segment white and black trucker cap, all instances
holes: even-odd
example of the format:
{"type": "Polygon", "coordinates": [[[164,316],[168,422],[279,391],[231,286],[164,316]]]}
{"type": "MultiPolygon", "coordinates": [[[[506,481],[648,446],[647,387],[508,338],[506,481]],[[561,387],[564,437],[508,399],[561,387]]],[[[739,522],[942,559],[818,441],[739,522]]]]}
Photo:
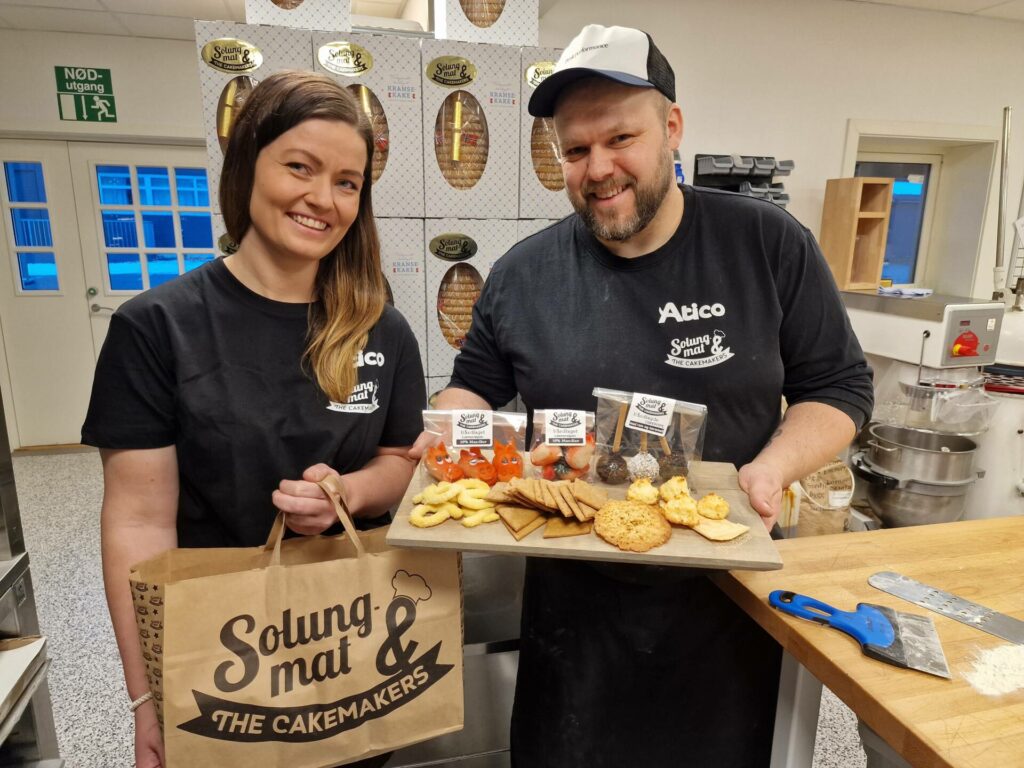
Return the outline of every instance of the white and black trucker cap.
{"type": "Polygon", "coordinates": [[[674,73],[667,60],[647,33],[637,29],[615,26],[587,25],[565,48],[552,73],[536,88],[529,101],[528,108],[530,114],[536,117],[552,117],[557,97],[567,85],[586,77],[600,76],[626,85],[656,89],[675,103],[675,82],[674,73]]]}

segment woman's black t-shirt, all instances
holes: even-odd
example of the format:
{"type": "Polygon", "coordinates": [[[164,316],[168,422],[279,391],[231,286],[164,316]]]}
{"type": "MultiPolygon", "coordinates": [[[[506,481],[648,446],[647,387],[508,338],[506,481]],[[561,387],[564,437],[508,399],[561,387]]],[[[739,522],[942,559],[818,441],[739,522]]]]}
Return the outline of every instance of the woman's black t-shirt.
{"type": "Polygon", "coordinates": [[[216,260],[126,302],[114,315],[98,361],[90,405],[82,433],[82,443],[110,449],[143,449],[176,445],[180,483],[177,524],[179,546],[253,546],[264,542],[276,514],[270,495],[282,479],[299,479],[307,467],[323,462],[343,474],[363,467],[379,448],[411,445],[421,431],[425,394],[422,364],[415,338],[401,313],[387,305],[357,362],[359,383],[346,403],[332,403],[301,363],[307,340],[308,305],[275,302],[250,291],[233,276],[222,261],[216,260]]]}

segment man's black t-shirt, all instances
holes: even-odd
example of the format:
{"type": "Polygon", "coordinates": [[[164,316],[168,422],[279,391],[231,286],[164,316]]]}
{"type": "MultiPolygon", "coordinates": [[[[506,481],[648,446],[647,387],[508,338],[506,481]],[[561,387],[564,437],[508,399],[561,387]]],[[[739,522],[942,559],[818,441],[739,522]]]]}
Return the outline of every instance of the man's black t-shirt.
{"type": "MultiPolygon", "coordinates": [[[[450,385],[474,391],[497,408],[519,393],[528,408],[595,409],[594,386],[641,392],[707,404],[708,418],[703,457],[742,465],[755,457],[779,423],[782,395],[791,404],[812,401],[835,406],[861,425],[872,410],[871,373],[852,332],[829,271],[810,233],[786,212],[771,203],[717,191],[684,187],[684,215],[675,235],[660,249],[632,260],[615,257],[573,215],[514,246],[491,271],[476,307],[466,344],[457,357],[450,385]]],[[[526,570],[518,677],[510,734],[513,766],[535,768],[673,768],[680,765],[752,768],[769,765],[780,656],[777,644],[698,571],[529,557],[526,570]],[[682,711],[712,713],[709,717],[679,716],[682,711]]]]}
{"type": "Polygon", "coordinates": [[[276,513],[270,495],[282,479],[299,479],[305,469],[322,461],[343,474],[364,467],[378,448],[411,445],[421,431],[425,396],[422,366],[415,338],[402,315],[387,305],[358,360],[359,383],[346,403],[332,403],[301,364],[307,338],[308,305],[274,302],[247,289],[218,259],[126,302],[114,315],[98,361],[89,410],[82,432],[82,443],[110,449],[142,449],[176,445],[180,485],[177,525],[179,546],[253,546],[264,542],[276,513]]]}
{"type": "Polygon", "coordinates": [[[872,411],[872,378],[831,276],[812,235],[790,215],[774,204],[730,193],[684,186],[684,215],[675,235],[657,251],[632,259],[619,258],[606,249],[574,214],[517,244],[492,268],[475,309],[467,343],[456,359],[451,385],[472,390],[498,408],[519,393],[528,408],[595,409],[594,386],[635,391],[708,405],[708,419],[703,458],[745,465],[762,449],[779,422],[781,396],[791,405],[812,400],[836,407],[861,426],[872,411]]]}

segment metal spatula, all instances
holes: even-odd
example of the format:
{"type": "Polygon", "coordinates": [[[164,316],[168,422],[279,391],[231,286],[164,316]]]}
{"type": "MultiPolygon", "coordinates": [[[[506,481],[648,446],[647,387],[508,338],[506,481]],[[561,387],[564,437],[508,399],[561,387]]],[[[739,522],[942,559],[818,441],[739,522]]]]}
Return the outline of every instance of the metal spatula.
{"type": "Polygon", "coordinates": [[[835,628],[855,638],[860,643],[864,655],[904,668],[912,669],[949,679],[950,675],[944,653],[933,623],[929,617],[900,612],[884,606],[865,603],[858,604],[855,612],[846,612],[807,596],[783,590],[775,590],[769,596],[769,604],[786,613],[835,628]]]}
{"type": "Polygon", "coordinates": [[[869,577],[868,583],[878,589],[980,630],[1015,643],[1024,645],[1024,621],[995,611],[977,603],[925,584],[896,572],[879,572],[869,577]]]}

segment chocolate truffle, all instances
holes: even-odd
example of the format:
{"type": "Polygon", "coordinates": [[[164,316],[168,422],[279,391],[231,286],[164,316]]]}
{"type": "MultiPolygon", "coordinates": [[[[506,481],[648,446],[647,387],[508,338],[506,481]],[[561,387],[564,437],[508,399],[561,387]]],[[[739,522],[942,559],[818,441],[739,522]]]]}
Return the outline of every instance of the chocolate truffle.
{"type": "Polygon", "coordinates": [[[653,479],[659,476],[659,465],[658,461],[652,454],[645,452],[641,452],[629,458],[626,463],[628,468],[629,475],[632,480],[636,480],[646,478],[653,479]]]}
{"type": "Polygon", "coordinates": [[[659,460],[659,475],[661,480],[667,480],[674,476],[688,477],[688,462],[685,455],[681,452],[673,452],[668,455],[662,456],[659,460]]]}
{"type": "Polygon", "coordinates": [[[625,459],[619,452],[602,455],[597,464],[597,472],[600,479],[609,484],[620,484],[624,482],[628,479],[628,471],[625,459]]]}

